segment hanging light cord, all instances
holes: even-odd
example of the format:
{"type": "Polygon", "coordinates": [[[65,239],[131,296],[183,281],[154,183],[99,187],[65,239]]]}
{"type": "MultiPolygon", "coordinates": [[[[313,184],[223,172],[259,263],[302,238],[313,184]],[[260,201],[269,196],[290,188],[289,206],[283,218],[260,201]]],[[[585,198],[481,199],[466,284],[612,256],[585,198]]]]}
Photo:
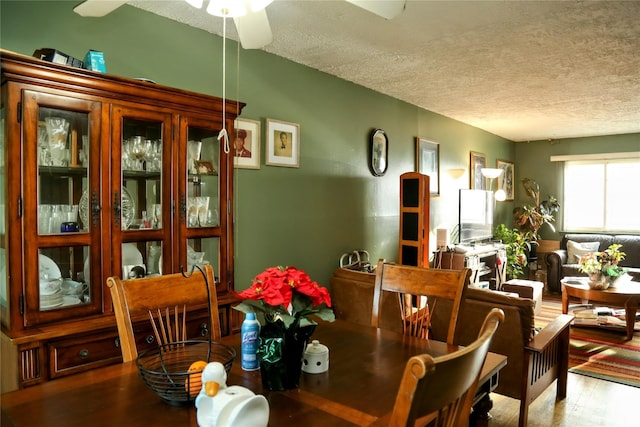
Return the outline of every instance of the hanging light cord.
{"type": "Polygon", "coordinates": [[[222,77],[223,75],[222,101],[223,113],[222,111],[223,119],[223,127],[218,136],[218,140],[221,141],[224,139],[223,143],[224,151],[227,155],[230,151],[229,140],[226,128],[226,17],[223,17],[223,58],[222,62],[223,70],[222,77]]]}

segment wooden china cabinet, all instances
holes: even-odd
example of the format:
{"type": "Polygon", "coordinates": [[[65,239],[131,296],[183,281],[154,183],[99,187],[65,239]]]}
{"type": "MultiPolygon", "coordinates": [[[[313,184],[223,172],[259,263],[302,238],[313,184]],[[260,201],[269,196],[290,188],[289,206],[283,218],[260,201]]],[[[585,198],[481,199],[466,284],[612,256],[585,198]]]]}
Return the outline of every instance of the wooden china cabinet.
{"type": "MultiPolygon", "coordinates": [[[[135,277],[178,272],[207,262],[214,267],[223,335],[238,329],[240,317],[233,313],[233,253],[232,218],[233,158],[218,135],[224,124],[231,135],[235,119],[245,104],[228,101],[225,116],[221,99],[140,81],[112,76],[52,63],[2,50],[1,121],[0,193],[0,311],[2,326],[2,392],[28,386],[122,360],[106,277],[112,276],[135,277]]],[[[189,317],[194,332],[207,335],[206,309],[189,317]]],[[[144,345],[155,345],[151,332],[144,345]]],[[[148,321],[140,320],[139,328],[147,328],[148,321]]]]}

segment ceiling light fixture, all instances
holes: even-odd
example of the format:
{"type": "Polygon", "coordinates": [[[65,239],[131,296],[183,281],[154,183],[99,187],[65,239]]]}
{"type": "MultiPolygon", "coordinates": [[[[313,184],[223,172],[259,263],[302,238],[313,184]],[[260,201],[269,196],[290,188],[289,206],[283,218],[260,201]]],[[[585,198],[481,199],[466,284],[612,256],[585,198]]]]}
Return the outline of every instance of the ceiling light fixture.
{"type": "Polygon", "coordinates": [[[206,12],[214,16],[223,17],[237,17],[246,15],[247,11],[243,0],[211,0],[207,7],[206,12]]]}
{"type": "MultiPolygon", "coordinates": [[[[233,18],[247,15],[248,11],[257,12],[266,8],[274,0],[210,0],[206,10],[206,12],[212,15],[220,17],[231,17],[233,18]]],[[[202,0],[184,0],[198,8],[202,7],[202,0]],[[197,6],[191,2],[199,3],[201,5],[197,6]]]]}

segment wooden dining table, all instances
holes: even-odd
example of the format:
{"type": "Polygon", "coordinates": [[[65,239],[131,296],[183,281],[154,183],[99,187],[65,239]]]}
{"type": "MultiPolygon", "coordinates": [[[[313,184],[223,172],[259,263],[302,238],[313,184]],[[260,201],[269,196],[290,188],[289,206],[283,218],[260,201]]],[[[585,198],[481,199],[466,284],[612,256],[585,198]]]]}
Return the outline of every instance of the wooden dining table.
{"type": "MultiPolygon", "coordinates": [[[[427,353],[437,356],[455,351],[458,347],[437,341],[413,338],[390,331],[337,320],[332,323],[320,323],[312,336],[330,349],[329,371],[321,374],[302,373],[299,388],[286,391],[271,391],[263,389],[259,371],[243,371],[237,356],[226,384],[243,386],[266,396],[270,409],[269,426],[277,427],[288,426],[384,426],[389,419],[406,362],[413,355],[427,353]]],[[[138,374],[136,363],[130,362],[104,367],[0,395],[1,427],[146,426],[197,426],[196,410],[193,404],[178,406],[168,404],[148,389],[138,374]]],[[[489,353],[482,371],[477,401],[482,401],[497,384],[498,372],[506,363],[506,356],[489,353]]],[[[237,334],[223,338],[223,342],[234,347],[240,355],[240,338],[237,334]]]]}

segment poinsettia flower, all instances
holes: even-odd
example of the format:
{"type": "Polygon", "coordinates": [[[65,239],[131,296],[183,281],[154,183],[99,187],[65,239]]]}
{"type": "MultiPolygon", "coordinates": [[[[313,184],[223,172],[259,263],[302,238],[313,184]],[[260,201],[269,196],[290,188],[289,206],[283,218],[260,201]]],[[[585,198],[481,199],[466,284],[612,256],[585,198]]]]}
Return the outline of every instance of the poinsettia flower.
{"type": "Polygon", "coordinates": [[[311,281],[300,284],[296,289],[297,291],[310,297],[312,301],[313,306],[317,306],[324,303],[329,307],[331,307],[331,301],[329,293],[327,289],[321,286],[316,282],[311,281]]]}
{"type": "Polygon", "coordinates": [[[315,323],[306,317],[312,314],[328,321],[333,321],[335,317],[331,308],[331,298],[328,290],[311,279],[305,272],[294,267],[279,267],[269,267],[255,277],[250,287],[242,292],[235,292],[236,297],[245,300],[234,308],[244,312],[258,311],[263,313],[270,318],[277,318],[282,319],[287,327],[296,324],[301,325],[315,323]]]}

